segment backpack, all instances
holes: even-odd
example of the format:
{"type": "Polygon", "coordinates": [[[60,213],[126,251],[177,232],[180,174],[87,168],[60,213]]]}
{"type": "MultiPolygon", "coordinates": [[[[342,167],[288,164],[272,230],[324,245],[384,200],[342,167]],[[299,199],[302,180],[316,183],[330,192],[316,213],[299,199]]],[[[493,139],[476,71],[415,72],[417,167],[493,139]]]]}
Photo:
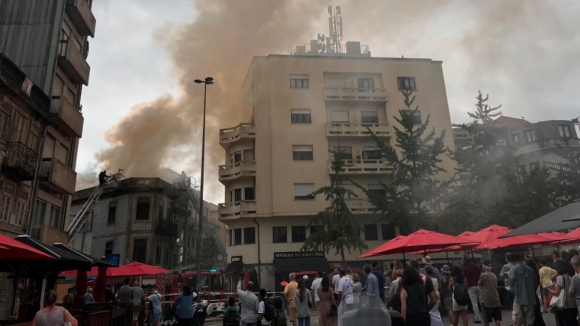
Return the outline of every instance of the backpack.
{"type": "Polygon", "coordinates": [[[455,281],[454,284],[453,293],[453,297],[457,304],[462,306],[467,305],[471,302],[468,292],[468,288],[466,284],[465,285],[465,281],[462,283],[455,281]]]}
{"type": "Polygon", "coordinates": [[[274,305],[271,299],[267,298],[263,300],[264,304],[264,312],[263,317],[269,322],[273,320],[275,316],[275,310],[274,305]]]}
{"type": "Polygon", "coordinates": [[[237,312],[232,310],[233,311],[229,311],[224,317],[224,324],[227,326],[238,326],[239,324],[239,320],[237,312]]]}

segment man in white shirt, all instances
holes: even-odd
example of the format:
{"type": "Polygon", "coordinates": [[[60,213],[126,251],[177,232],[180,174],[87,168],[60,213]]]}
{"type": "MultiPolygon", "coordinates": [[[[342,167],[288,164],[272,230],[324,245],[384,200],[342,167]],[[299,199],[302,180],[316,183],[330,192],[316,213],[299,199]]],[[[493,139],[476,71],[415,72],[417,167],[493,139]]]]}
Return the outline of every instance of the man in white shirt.
{"type": "Polygon", "coordinates": [[[320,288],[322,279],[324,275],[322,271],[318,271],[317,276],[317,277],[312,283],[311,288],[311,292],[312,300],[315,304],[315,307],[320,300],[317,291],[317,289],[320,288]]]}
{"type": "Polygon", "coordinates": [[[256,326],[257,322],[256,314],[259,309],[259,301],[257,297],[254,293],[249,290],[253,287],[253,282],[248,282],[247,286],[246,291],[242,291],[242,283],[243,282],[239,281],[237,287],[237,291],[240,302],[240,309],[241,307],[240,317],[242,326],[256,326]]]}
{"type": "Polygon", "coordinates": [[[264,289],[260,289],[259,294],[259,300],[260,300],[259,304],[258,313],[260,324],[266,326],[271,325],[274,316],[273,312],[270,312],[271,315],[269,317],[267,314],[265,301],[268,300],[267,295],[267,291],[264,289]]]}
{"type": "Polygon", "coordinates": [[[341,269],[340,274],[340,280],[338,288],[338,292],[341,304],[345,304],[345,311],[352,310],[354,305],[353,286],[353,282],[351,278],[346,275],[346,271],[343,269],[341,269]]]}

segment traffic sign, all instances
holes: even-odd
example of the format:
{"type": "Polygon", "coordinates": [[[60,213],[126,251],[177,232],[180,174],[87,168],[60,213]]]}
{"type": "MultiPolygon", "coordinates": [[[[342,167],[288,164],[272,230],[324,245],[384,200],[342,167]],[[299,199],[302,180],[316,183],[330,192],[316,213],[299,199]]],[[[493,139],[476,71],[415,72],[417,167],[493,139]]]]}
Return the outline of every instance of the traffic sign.
{"type": "Polygon", "coordinates": [[[109,265],[113,267],[118,267],[120,263],[120,254],[107,254],[106,256],[106,260],[109,265]]]}
{"type": "Polygon", "coordinates": [[[217,268],[210,268],[209,272],[210,270],[210,273],[216,273],[217,272],[217,268]]]}

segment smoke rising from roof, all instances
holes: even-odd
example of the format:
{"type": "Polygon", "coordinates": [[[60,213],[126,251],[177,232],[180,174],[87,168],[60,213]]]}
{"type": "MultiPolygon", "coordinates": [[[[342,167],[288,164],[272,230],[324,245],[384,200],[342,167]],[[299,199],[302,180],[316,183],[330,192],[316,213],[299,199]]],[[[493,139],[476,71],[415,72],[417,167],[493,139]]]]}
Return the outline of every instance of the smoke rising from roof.
{"type": "MultiPolygon", "coordinates": [[[[286,54],[295,46],[309,42],[318,33],[328,34],[326,5],[333,4],[342,6],[345,39],[370,45],[373,56],[412,57],[427,57],[443,61],[450,101],[456,118],[467,120],[466,112],[472,108],[472,99],[478,89],[491,94],[498,103],[503,103],[505,114],[524,117],[529,109],[558,105],[571,106],[568,100],[576,95],[569,81],[578,80],[579,69],[572,63],[580,54],[580,21],[574,17],[580,6],[573,1],[554,2],[538,0],[516,1],[460,1],[444,0],[434,1],[360,0],[356,1],[288,0],[191,0],[197,15],[189,22],[167,26],[155,33],[156,40],[165,45],[172,58],[175,76],[179,81],[182,94],[178,97],[164,96],[153,102],[136,105],[129,114],[107,132],[106,139],[112,146],[96,154],[101,167],[109,170],[124,169],[127,177],[154,176],[161,167],[184,166],[187,173],[198,176],[200,168],[201,114],[203,107],[203,85],[195,84],[193,80],[213,76],[216,84],[208,86],[208,100],[206,142],[206,188],[215,200],[223,187],[217,182],[217,166],[224,163],[224,153],[218,142],[219,128],[232,127],[240,122],[241,86],[252,57],[257,55],[286,54]],[[552,92],[556,87],[560,93],[552,92]]],[[[77,189],[81,189],[86,178],[80,174],[77,189]]]]}

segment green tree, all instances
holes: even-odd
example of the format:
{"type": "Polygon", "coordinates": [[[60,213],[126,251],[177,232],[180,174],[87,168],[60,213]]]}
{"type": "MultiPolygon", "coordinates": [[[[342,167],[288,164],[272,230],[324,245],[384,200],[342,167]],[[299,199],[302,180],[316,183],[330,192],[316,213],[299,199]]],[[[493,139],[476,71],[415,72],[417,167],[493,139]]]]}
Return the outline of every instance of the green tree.
{"type": "Polygon", "coordinates": [[[424,122],[420,121],[419,107],[414,105],[415,97],[412,90],[400,91],[404,97],[405,110],[399,110],[399,117],[395,117],[397,124],[394,128],[395,140],[394,146],[380,138],[369,128],[371,136],[375,142],[386,165],[392,169],[390,179],[385,182],[379,180],[383,188],[382,192],[365,191],[371,202],[389,223],[408,230],[416,228],[420,222],[423,227],[428,222],[426,215],[439,211],[441,195],[445,193],[448,182],[439,182],[436,177],[439,173],[446,172],[441,166],[441,158],[447,151],[444,141],[445,131],[441,131],[438,136],[433,128],[429,131],[430,116],[427,116],[424,122]]]}
{"type": "Polygon", "coordinates": [[[314,195],[323,195],[330,204],[325,210],[319,213],[309,221],[307,228],[318,227],[317,232],[311,233],[300,250],[305,251],[323,251],[327,253],[334,249],[336,254],[340,254],[343,263],[346,263],[345,252],[360,251],[368,249],[361,237],[362,226],[358,220],[352,213],[347,204],[344,198],[351,197],[358,197],[353,191],[342,186],[347,182],[356,186],[360,187],[347,177],[343,175],[344,170],[347,165],[341,158],[342,151],[339,146],[338,151],[331,152],[333,156],[331,167],[333,172],[330,176],[330,185],[322,187],[314,192],[314,195]]]}

